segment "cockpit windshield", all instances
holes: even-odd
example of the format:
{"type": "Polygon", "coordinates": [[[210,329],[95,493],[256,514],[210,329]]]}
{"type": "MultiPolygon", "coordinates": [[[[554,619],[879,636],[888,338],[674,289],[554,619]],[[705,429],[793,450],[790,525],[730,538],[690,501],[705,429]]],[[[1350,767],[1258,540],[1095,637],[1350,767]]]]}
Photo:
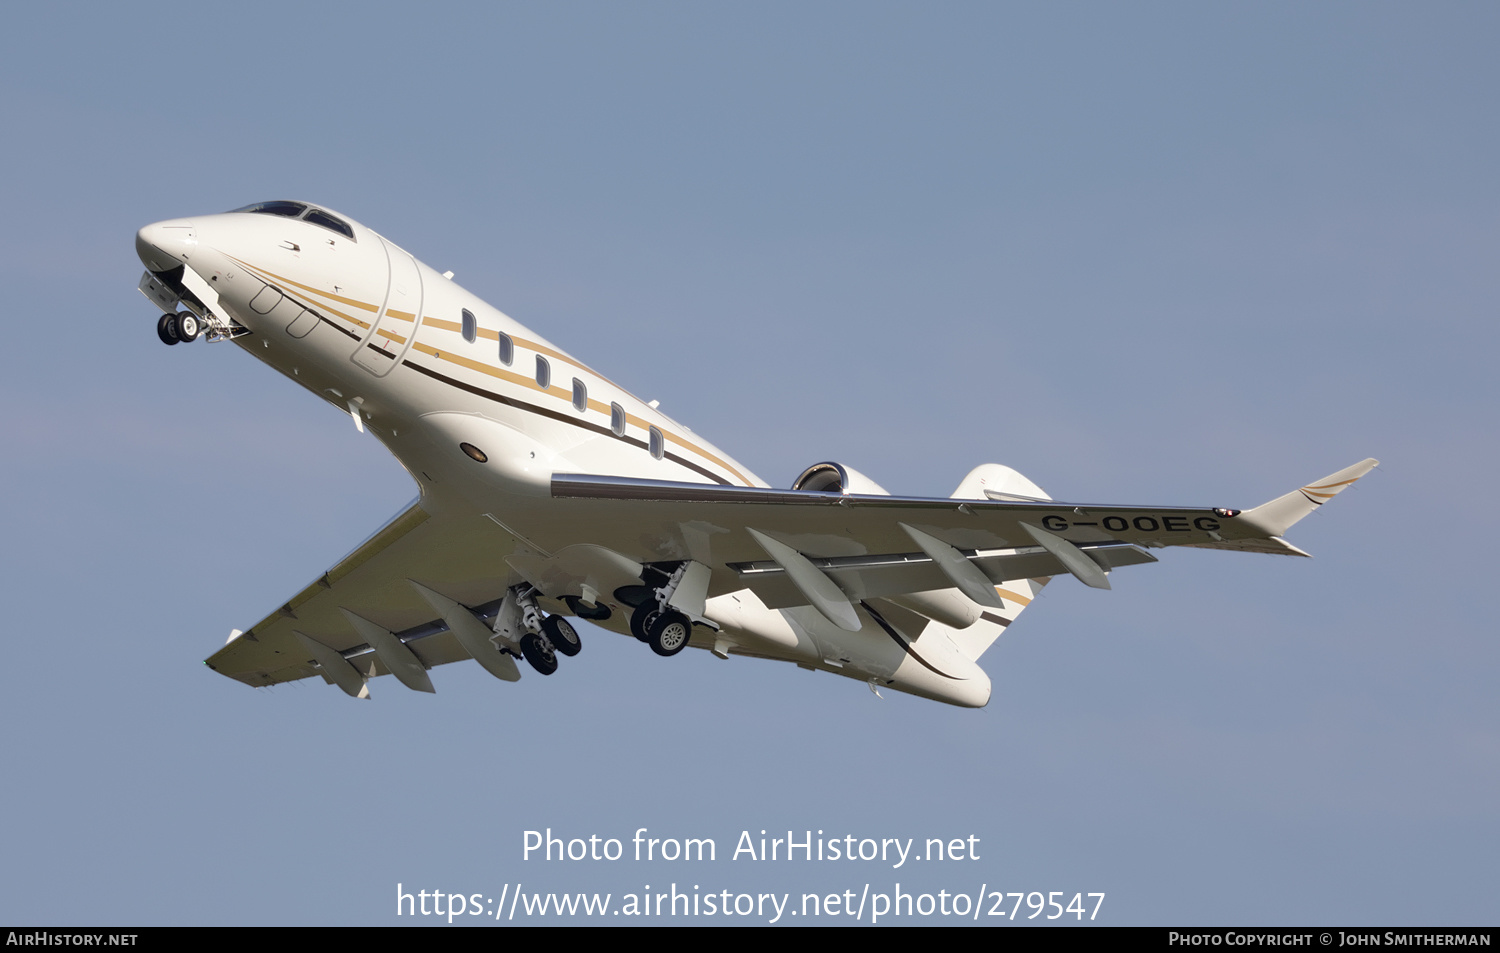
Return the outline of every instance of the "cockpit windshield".
{"type": "Polygon", "coordinates": [[[282,200],[257,203],[236,209],[230,212],[264,214],[297,219],[337,232],[352,241],[356,240],[351,226],[345,221],[327,212],[302,203],[282,200]]]}
{"type": "Polygon", "coordinates": [[[232,212],[240,212],[266,214],[294,218],[300,217],[309,208],[305,204],[287,201],[268,201],[254,204],[232,210],[232,212]]]}
{"type": "Polygon", "coordinates": [[[305,221],[336,231],[354,241],[354,234],[348,223],[319,209],[311,209],[305,217],[305,221]]]}

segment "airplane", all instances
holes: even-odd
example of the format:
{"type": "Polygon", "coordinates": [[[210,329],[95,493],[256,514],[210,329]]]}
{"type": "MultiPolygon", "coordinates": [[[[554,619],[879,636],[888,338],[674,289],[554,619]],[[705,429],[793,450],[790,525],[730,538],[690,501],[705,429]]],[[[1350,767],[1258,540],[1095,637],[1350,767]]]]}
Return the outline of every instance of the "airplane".
{"type": "Polygon", "coordinates": [[[519,680],[518,658],[545,676],[582,649],[574,618],[635,639],[667,658],[692,645],[718,656],[778,660],[965,708],[987,705],[992,683],[978,661],[1054,576],[1071,576],[1089,588],[1108,589],[1110,571],[1157,561],[1151,550],[1176,546],[1307,556],[1282,537],[1290,527],[1378,465],[1367,459],[1250,509],[1057,503],[1023,474],[997,463],[978,466],[945,498],[895,496],[847,464],[816,462],[784,489],[773,488],[723,451],[470,292],[374,230],[320,204],[276,199],[221,213],[158,222],[138,230],[135,248],[146,269],[138,288],[160,311],[156,329],[162,343],[230,342],[325,400],[387,446],[418,484],[418,498],[327,571],[205,660],[214,671],[256,688],[318,676],[352,696],[369,698],[369,680],[388,674],[413,691],[434,692],[431,667],[471,659],[501,681],[519,680]]]}

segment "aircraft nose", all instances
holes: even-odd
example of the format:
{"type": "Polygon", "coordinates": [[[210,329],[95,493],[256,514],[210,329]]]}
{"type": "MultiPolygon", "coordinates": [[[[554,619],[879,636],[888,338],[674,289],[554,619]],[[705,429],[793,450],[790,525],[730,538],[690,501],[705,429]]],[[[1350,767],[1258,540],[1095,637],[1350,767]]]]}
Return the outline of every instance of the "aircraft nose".
{"type": "Polygon", "coordinates": [[[136,247],[139,257],[149,270],[156,272],[168,271],[187,261],[197,245],[196,230],[193,221],[182,219],[165,221],[147,225],[139,230],[136,237],[136,247]]]}

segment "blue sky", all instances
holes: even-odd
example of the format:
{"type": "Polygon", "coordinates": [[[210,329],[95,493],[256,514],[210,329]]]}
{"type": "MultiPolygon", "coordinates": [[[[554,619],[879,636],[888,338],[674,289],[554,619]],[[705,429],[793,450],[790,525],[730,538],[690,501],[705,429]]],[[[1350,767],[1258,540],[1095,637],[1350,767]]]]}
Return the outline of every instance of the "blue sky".
{"type": "Polygon", "coordinates": [[[788,892],[888,889],[1106,892],[1098,921],[1119,924],[1492,924],[1500,760],[1488,496],[1496,471],[1497,35],[1500,13],[1484,4],[858,4],[159,6],[151,16],[103,5],[35,5],[9,14],[0,43],[0,186],[11,361],[0,379],[9,537],[2,574],[12,612],[0,734],[0,920],[57,924],[395,924],[395,885],[490,896],[502,888],[627,893],[645,884],[788,892]],[[436,697],[384,686],[368,704],[312,682],[257,693],[207,671],[200,660],[330,565],[415,494],[400,466],[345,418],[227,346],[161,347],[131,241],[141,224],[279,197],[314,199],[368,224],[726,449],[776,486],[817,460],[842,460],[899,493],[946,495],[979,462],[1014,465],[1060,499],[1249,506],[1370,455],[1384,466],[1291,534],[1314,560],[1168,550],[1159,565],[1120,570],[1107,594],[1060,579],[983,659],[996,691],[987,711],[963,711],[780,665],[687,653],[667,662],[598,629],[557,677],[500,685],[474,665],[435,670],[436,697]],[[894,871],[878,865],[523,861],[522,831],[549,827],[566,835],[710,837],[727,853],[743,830],[979,839],[982,859],[894,871]]]}

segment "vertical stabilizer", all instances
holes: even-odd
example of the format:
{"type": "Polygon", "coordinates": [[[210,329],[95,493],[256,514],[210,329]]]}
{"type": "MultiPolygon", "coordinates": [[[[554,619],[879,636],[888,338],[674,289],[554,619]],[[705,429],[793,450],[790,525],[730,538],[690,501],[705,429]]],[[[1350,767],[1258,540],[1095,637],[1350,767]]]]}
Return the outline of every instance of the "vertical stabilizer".
{"type": "Polygon", "coordinates": [[[994,588],[1005,604],[1005,609],[985,608],[978,621],[963,629],[955,629],[935,621],[929,623],[923,632],[924,636],[945,630],[950,640],[964,656],[976,661],[1035,598],[1051,577],[1034,578],[1002,582],[994,588]]]}
{"type": "MultiPolygon", "coordinates": [[[[976,661],[1039,594],[1051,577],[1002,581],[993,587],[1002,604],[1002,608],[984,607],[979,620],[964,629],[955,629],[938,622],[930,622],[923,635],[944,631],[963,655],[976,661]]],[[[993,499],[1046,500],[1050,498],[1040,487],[1012,468],[996,464],[984,464],[970,472],[952,495],[953,499],[993,499]]]]}

